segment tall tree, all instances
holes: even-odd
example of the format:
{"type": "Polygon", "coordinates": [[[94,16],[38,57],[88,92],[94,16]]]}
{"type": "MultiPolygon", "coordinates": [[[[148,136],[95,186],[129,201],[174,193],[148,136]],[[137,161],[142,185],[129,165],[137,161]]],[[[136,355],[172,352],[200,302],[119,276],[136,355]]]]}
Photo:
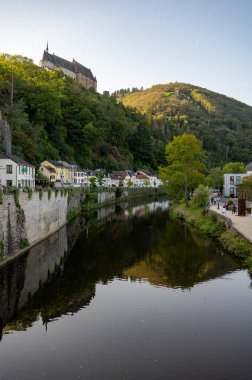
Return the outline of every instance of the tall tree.
{"type": "Polygon", "coordinates": [[[168,166],[160,170],[160,175],[163,180],[167,181],[168,188],[170,196],[178,198],[183,198],[187,199],[189,190],[192,190],[204,181],[204,174],[205,166],[204,164],[205,154],[203,150],[201,141],[191,134],[185,134],[176,137],[166,146],[165,155],[168,165],[168,166]]]}

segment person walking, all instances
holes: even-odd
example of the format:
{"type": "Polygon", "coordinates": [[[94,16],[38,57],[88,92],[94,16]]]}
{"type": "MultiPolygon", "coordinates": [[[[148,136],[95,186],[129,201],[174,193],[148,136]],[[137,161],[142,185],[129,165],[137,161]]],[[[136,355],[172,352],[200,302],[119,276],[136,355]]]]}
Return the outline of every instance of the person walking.
{"type": "Polygon", "coordinates": [[[236,212],[236,206],[233,202],[232,210],[232,214],[235,214],[236,212]]]}

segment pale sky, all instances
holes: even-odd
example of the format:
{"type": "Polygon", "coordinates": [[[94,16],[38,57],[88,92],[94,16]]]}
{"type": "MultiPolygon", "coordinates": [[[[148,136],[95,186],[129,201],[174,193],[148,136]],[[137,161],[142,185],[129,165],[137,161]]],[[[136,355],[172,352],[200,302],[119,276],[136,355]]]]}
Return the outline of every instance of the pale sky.
{"type": "Polygon", "coordinates": [[[90,69],[97,78],[99,92],[106,90],[113,91],[121,88],[142,87],[147,88],[153,85],[178,81],[200,86],[234,98],[252,106],[252,0],[71,0],[38,0],[0,0],[1,17],[0,28],[0,53],[19,54],[32,58],[37,65],[49,40],[49,52],[69,60],[74,59],[90,69]]]}

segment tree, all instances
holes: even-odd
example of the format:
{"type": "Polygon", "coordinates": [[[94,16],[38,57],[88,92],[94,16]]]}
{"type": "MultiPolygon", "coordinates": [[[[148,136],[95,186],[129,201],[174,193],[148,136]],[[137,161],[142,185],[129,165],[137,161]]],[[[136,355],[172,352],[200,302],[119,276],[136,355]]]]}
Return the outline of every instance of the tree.
{"type": "Polygon", "coordinates": [[[246,170],[245,167],[244,163],[240,162],[228,162],[230,163],[226,163],[223,168],[223,174],[230,173],[245,173],[246,170]]]}
{"type": "Polygon", "coordinates": [[[215,189],[217,188],[220,189],[223,185],[223,172],[221,168],[220,167],[210,168],[209,176],[207,178],[208,181],[207,182],[209,185],[210,186],[215,189]]]}
{"type": "Polygon", "coordinates": [[[204,164],[205,154],[203,150],[201,141],[191,134],[185,134],[173,138],[175,139],[166,146],[165,155],[168,165],[167,167],[160,170],[160,176],[168,185],[169,194],[171,197],[188,199],[189,190],[192,190],[204,181],[204,174],[205,166],[204,164]]]}
{"type": "Polygon", "coordinates": [[[192,199],[192,205],[197,208],[205,208],[209,200],[210,194],[211,196],[211,191],[208,186],[205,186],[201,184],[195,191],[193,196],[192,199]]]}

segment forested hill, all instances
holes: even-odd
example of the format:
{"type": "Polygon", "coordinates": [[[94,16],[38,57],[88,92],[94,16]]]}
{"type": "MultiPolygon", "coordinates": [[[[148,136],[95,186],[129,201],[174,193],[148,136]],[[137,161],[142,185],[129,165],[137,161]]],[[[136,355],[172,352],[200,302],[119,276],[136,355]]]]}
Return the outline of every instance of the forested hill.
{"type": "MultiPolygon", "coordinates": [[[[164,155],[165,145],[176,135],[188,132],[193,133],[203,141],[203,145],[209,154],[209,166],[218,166],[229,161],[242,161],[246,163],[252,160],[252,108],[235,100],[213,92],[187,84],[177,83],[155,86],[150,89],[130,93],[120,90],[113,96],[106,96],[84,88],[70,78],[64,76],[61,71],[48,71],[37,66],[30,59],[20,56],[0,55],[0,110],[11,127],[13,142],[11,152],[37,166],[45,159],[59,159],[91,168],[103,167],[109,170],[146,168],[152,170],[165,163],[164,155]]],[[[0,152],[2,148],[0,140],[0,152]]]]}
{"type": "MultiPolygon", "coordinates": [[[[82,167],[96,168],[101,167],[111,170],[124,168],[131,169],[141,168],[156,169],[164,158],[164,150],[167,139],[160,131],[147,122],[140,112],[127,108],[123,105],[118,103],[115,97],[104,96],[82,87],[72,79],[64,76],[60,71],[50,71],[42,69],[36,65],[28,58],[17,56],[0,55],[0,108],[4,118],[8,121],[12,131],[12,153],[38,166],[44,159],[59,159],[78,164],[82,167]]],[[[2,149],[0,140],[0,151],[2,149]]]]}
{"type": "Polygon", "coordinates": [[[145,90],[124,95],[120,100],[124,105],[136,108],[143,114],[146,114],[148,119],[155,125],[167,136],[169,140],[175,135],[189,132],[194,134],[203,141],[203,146],[208,152],[210,166],[218,166],[228,161],[242,161],[246,163],[252,160],[252,107],[233,99],[206,89],[187,84],[175,82],[163,85],[157,85],[145,90]]]}

